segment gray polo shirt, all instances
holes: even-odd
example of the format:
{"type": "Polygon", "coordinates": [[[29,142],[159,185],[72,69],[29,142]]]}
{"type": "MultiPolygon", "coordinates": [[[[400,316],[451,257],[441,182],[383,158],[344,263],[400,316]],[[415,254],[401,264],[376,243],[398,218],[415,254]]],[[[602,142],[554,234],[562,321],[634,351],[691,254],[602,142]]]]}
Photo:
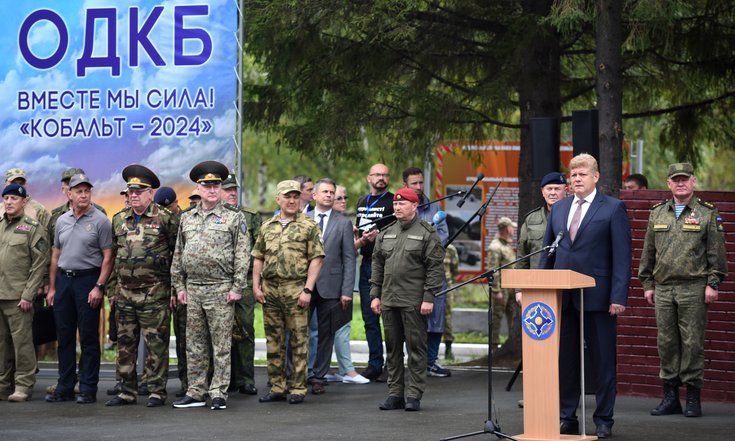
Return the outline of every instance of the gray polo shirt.
{"type": "Polygon", "coordinates": [[[54,242],[54,247],[60,249],[60,254],[57,267],[67,270],[83,270],[101,267],[103,260],[102,250],[113,247],[111,223],[103,213],[91,204],[89,210],[77,219],[72,209],[61,215],[56,222],[54,242]]]}

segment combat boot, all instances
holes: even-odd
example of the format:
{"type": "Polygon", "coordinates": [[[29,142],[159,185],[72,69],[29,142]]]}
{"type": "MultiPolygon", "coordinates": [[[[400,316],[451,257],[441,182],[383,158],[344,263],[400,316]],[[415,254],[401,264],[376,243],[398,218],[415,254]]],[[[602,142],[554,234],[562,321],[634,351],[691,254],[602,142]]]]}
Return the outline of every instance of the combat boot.
{"type": "Polygon", "coordinates": [[[454,360],[454,357],[452,349],[452,343],[450,342],[445,342],[445,360],[454,360]]]}
{"type": "Polygon", "coordinates": [[[663,382],[664,397],[660,404],[649,413],[655,416],[678,414],[682,414],[682,409],[679,397],[679,388],[678,384],[667,382],[663,382]]]}
{"type": "Polygon", "coordinates": [[[700,395],[701,389],[695,386],[687,384],[687,391],[686,402],[685,417],[700,417],[702,416],[700,395]]]}

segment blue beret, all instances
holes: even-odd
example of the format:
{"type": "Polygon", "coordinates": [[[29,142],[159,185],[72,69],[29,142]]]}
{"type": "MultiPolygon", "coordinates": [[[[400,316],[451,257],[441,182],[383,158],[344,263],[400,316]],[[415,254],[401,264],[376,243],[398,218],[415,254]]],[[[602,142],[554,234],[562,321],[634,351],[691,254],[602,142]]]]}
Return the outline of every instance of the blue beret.
{"type": "Polygon", "coordinates": [[[3,191],[2,194],[3,197],[7,195],[13,195],[25,198],[27,197],[27,193],[24,187],[18,184],[13,183],[6,186],[3,191]]]}
{"type": "Polygon", "coordinates": [[[549,184],[566,184],[566,177],[563,173],[557,172],[552,172],[545,175],[542,179],[540,185],[541,188],[549,184]]]}
{"type": "Polygon", "coordinates": [[[175,192],[172,188],[168,187],[160,187],[156,192],[154,198],[155,203],[164,207],[168,206],[172,203],[177,200],[177,196],[175,192]]]}

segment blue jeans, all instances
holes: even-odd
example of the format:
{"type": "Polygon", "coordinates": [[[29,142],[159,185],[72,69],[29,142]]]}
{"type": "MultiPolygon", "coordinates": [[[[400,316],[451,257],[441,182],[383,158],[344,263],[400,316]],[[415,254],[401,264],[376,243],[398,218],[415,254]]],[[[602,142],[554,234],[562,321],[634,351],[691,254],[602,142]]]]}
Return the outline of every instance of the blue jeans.
{"type": "Polygon", "coordinates": [[[364,323],[366,337],[369,349],[369,358],[368,365],[381,372],[384,364],[383,352],[382,335],[380,324],[380,317],[372,312],[370,305],[371,301],[370,294],[370,279],[372,270],[371,265],[371,259],[366,259],[364,256],[360,268],[359,290],[360,294],[362,315],[364,323]]]}
{"type": "Polygon", "coordinates": [[[443,334],[442,332],[427,332],[427,366],[431,366],[435,364],[438,358],[438,352],[441,341],[443,334]]]}
{"type": "Polygon", "coordinates": [[[73,395],[76,381],[76,334],[79,329],[81,351],[79,375],[80,393],[89,395],[96,396],[98,386],[100,365],[99,318],[99,307],[91,308],[88,302],[88,297],[98,278],[99,272],[71,278],[60,272],[56,274],[56,291],[54,299],[54,312],[58,341],[58,368],[59,378],[56,393],[63,395],[73,395]]]}
{"type": "Polygon", "coordinates": [[[351,322],[348,322],[335,333],[334,347],[339,368],[338,374],[344,375],[348,372],[354,371],[354,367],[351,358],[350,338],[351,334],[351,322]]]}

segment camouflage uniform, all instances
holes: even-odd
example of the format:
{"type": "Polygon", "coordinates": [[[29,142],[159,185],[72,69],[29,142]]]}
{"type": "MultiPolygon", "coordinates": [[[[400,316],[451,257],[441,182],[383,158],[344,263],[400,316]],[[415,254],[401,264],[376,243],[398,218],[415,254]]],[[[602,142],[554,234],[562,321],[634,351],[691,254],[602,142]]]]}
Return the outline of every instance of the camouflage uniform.
{"type": "MultiPolygon", "coordinates": [[[[513,335],[517,331],[520,335],[520,321],[519,308],[515,300],[515,289],[500,289],[500,274],[496,272],[493,282],[492,293],[501,292],[503,297],[502,300],[497,300],[493,293],[493,307],[492,342],[493,346],[497,347],[499,343],[499,332],[501,321],[504,315],[507,317],[509,330],[509,334],[513,335]]],[[[508,241],[498,236],[496,236],[488,247],[487,268],[492,269],[508,263],[515,260],[515,252],[508,241]]]]}
{"type": "Polygon", "coordinates": [[[49,266],[49,244],[44,229],[40,223],[26,215],[9,220],[5,214],[0,219],[0,360],[4,361],[0,367],[0,395],[12,394],[13,382],[17,391],[30,395],[35,383],[36,357],[32,333],[32,322],[33,312],[22,312],[17,305],[22,298],[32,303],[38,289],[42,284],[49,266]],[[15,370],[12,363],[5,360],[16,360],[15,370]]]}
{"type": "Polygon", "coordinates": [[[204,210],[201,204],[182,214],[178,237],[171,272],[173,284],[177,293],[185,290],[188,294],[186,331],[187,335],[187,373],[189,382],[187,396],[202,402],[208,392],[212,398],[227,398],[227,389],[230,382],[231,343],[233,322],[233,306],[226,303],[228,292],[244,293],[249,265],[250,238],[244,216],[240,211],[219,201],[212,210],[204,210]],[[207,372],[210,362],[209,349],[210,343],[213,349],[214,370],[211,382],[207,389],[207,372]]]}
{"type": "MultiPolygon", "coordinates": [[[[252,255],[247,278],[248,283],[242,294],[242,299],[234,304],[234,319],[232,351],[231,387],[239,388],[247,384],[254,384],[254,356],[255,348],[254,325],[254,309],[255,304],[252,287],[252,255]]],[[[262,223],[262,218],[256,211],[248,208],[241,208],[250,236],[250,247],[253,247],[262,223]]]]}
{"type": "MultiPolygon", "coordinates": [[[[454,284],[454,281],[459,274],[459,260],[458,253],[455,247],[450,244],[445,248],[445,255],[443,263],[446,281],[450,287],[454,284]]],[[[445,327],[443,337],[445,344],[449,344],[453,343],[452,322],[452,305],[454,302],[454,291],[453,291],[446,294],[447,298],[445,304],[445,327]]]]}
{"type": "Polygon", "coordinates": [[[292,221],[283,227],[277,215],[263,223],[252,251],[253,258],[263,260],[262,287],[266,302],[263,306],[264,324],[267,342],[268,375],[272,386],[271,392],[277,394],[286,394],[286,382],[284,336],[284,330],[289,330],[293,369],[291,393],[295,395],[305,395],[307,391],[308,337],[308,324],[309,308],[300,308],[297,303],[306,281],[310,261],[325,255],[318,225],[299,211],[292,221]]]}
{"type": "Polygon", "coordinates": [[[704,301],[704,291],[708,283],[719,283],[727,276],[727,267],[723,229],[718,211],[713,205],[693,196],[677,220],[673,200],[668,200],[653,206],[649,219],[639,269],[639,278],[644,290],[655,290],[655,305],[658,334],[658,349],[661,362],[660,376],[664,382],[678,385],[684,383],[700,389],[703,381],[705,332],[707,315],[707,306],[704,301]]]}
{"type": "Polygon", "coordinates": [[[381,299],[381,304],[386,343],[389,395],[401,398],[405,396],[410,399],[421,400],[426,385],[427,367],[427,316],[420,315],[421,302],[434,303],[434,294],[442,289],[445,279],[443,270],[444,250],[438,235],[432,226],[419,218],[415,218],[406,224],[396,221],[377,235],[373,253],[370,297],[381,299]],[[408,354],[408,386],[405,385],[403,347],[405,341],[408,354]]]}
{"type": "Polygon", "coordinates": [[[178,229],[178,219],[169,211],[151,202],[137,222],[132,207],[115,215],[112,222],[116,248],[115,270],[117,274],[116,320],[118,327],[118,351],[117,370],[122,383],[120,397],[128,401],[135,400],[138,391],[136,367],[138,346],[142,334],[146,350],[145,370],[144,374],[151,396],[165,401],[169,359],[168,355],[170,320],[168,305],[171,293],[170,266],[178,229]]]}

